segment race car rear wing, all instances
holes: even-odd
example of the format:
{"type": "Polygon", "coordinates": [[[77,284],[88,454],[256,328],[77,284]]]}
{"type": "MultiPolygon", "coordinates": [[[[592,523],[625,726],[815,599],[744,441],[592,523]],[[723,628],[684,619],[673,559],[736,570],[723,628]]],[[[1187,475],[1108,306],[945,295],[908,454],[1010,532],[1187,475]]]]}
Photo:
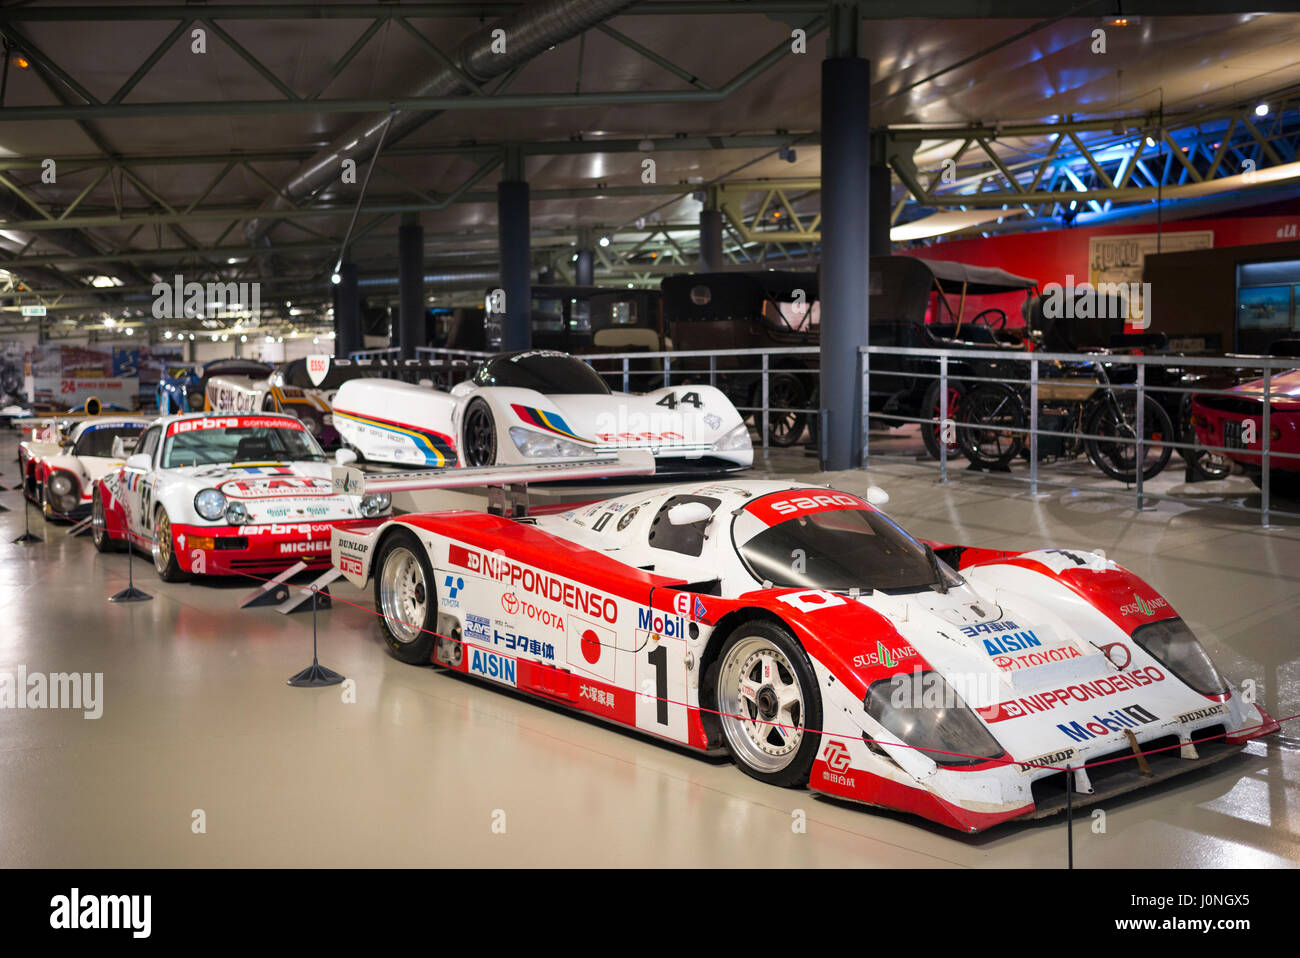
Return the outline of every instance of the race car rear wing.
{"type": "Polygon", "coordinates": [[[531,482],[600,479],[654,475],[655,459],[648,451],[628,450],[615,455],[594,456],[575,460],[547,460],[525,465],[488,466],[400,472],[365,472],[354,466],[333,466],[332,471],[333,488],[336,493],[354,495],[483,486],[498,487],[523,485],[531,482]]]}

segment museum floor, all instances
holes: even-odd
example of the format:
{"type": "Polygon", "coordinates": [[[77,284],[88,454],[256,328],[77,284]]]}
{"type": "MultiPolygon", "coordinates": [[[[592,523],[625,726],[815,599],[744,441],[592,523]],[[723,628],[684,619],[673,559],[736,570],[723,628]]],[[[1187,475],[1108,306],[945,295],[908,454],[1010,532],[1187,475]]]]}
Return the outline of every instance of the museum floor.
{"type": "MultiPolygon", "coordinates": [[[[320,615],[321,661],[356,681],[356,703],[345,702],[339,688],[294,689],[284,680],[311,662],[311,617],[235,608],[249,581],[173,586],[159,582],[147,560],[136,559],[136,582],[155,599],[124,607],[105,600],[127,582],[127,556],[96,554],[90,541],[32,517],[42,544],[11,545],[23,526],[21,493],[8,490],[0,518],[0,670],[103,672],[103,716],[91,721],[72,711],[0,711],[0,863],[10,866],[488,866],[497,865],[802,866],[1065,866],[1064,820],[1006,825],[966,838],[919,820],[760,785],[722,760],[706,760],[466,681],[398,663],[384,651],[372,613],[341,603],[320,615]],[[806,833],[791,828],[798,809],[806,812],[806,833]]],[[[1167,594],[1233,680],[1256,679],[1264,707],[1277,718],[1300,712],[1300,519],[1261,532],[1254,517],[1205,505],[1164,504],[1142,513],[1115,483],[1031,500],[1022,484],[953,470],[954,481],[940,485],[934,463],[880,459],[868,473],[814,474],[813,460],[790,451],[773,456],[759,472],[800,476],[860,491],[871,481],[891,493],[890,513],[916,535],[992,547],[1067,546],[1101,548],[1167,594]]],[[[1300,856],[1300,721],[1234,759],[1107,805],[1104,834],[1085,816],[1074,824],[1075,865],[1189,868],[1294,865],[1300,856]]],[[[0,432],[0,485],[14,486],[14,432],[0,432]]],[[[371,596],[344,585],[338,596],[372,606],[371,596]]],[[[1182,475],[1170,468],[1156,486],[1168,491],[1182,475]]]]}

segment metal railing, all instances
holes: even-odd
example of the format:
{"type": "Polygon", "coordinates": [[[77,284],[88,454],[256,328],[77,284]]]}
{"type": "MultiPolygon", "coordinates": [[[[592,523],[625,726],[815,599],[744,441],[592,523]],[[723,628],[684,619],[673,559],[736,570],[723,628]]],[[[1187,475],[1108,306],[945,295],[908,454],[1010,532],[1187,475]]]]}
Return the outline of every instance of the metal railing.
{"type": "MultiPolygon", "coordinates": [[[[1039,477],[1040,439],[1045,438],[1093,441],[1134,446],[1133,488],[1138,509],[1147,508],[1147,500],[1161,499],[1204,506],[1203,502],[1167,493],[1152,493],[1146,486],[1143,464],[1150,447],[1169,447],[1187,459],[1203,452],[1260,458],[1260,509],[1221,503],[1223,507],[1260,513],[1262,526],[1269,526],[1272,514],[1300,518],[1300,513],[1273,509],[1271,472],[1276,463],[1300,461],[1300,453],[1274,451],[1271,400],[1280,395],[1273,382],[1278,373],[1300,369],[1300,359],[1256,356],[1194,357],[1182,356],[1028,352],[999,349],[940,349],[867,346],[859,348],[861,467],[866,468],[870,459],[870,426],[873,420],[898,425],[914,423],[938,429],[940,481],[948,482],[949,435],[959,435],[961,430],[992,430],[1024,436],[1028,443],[1028,477],[1010,475],[1028,482],[1031,495],[1036,495],[1040,485],[1074,488],[1074,484],[1044,481],[1039,477]],[[1146,372],[1156,366],[1188,371],[1211,370],[1234,374],[1238,382],[1264,380],[1259,413],[1241,413],[1245,421],[1259,420],[1258,442],[1240,446],[1203,445],[1195,436],[1179,436],[1180,421],[1171,415],[1175,436],[1147,439],[1145,416],[1148,398],[1161,395],[1242,396],[1232,389],[1187,385],[1148,385],[1146,372]],[[1056,372],[1061,365],[1079,371],[1098,365],[1103,370],[1097,389],[1117,394],[1133,393],[1136,418],[1133,437],[1091,434],[1079,428],[1066,431],[1040,428],[1039,416],[1045,385],[1072,385],[1072,376],[1042,376],[1043,366],[1050,364],[1056,372]],[[871,379],[874,356],[888,356],[926,363],[934,371],[878,369],[876,374],[938,381],[939,413],[934,417],[872,411],[871,379]],[[952,419],[948,406],[951,385],[995,383],[1024,388],[1026,427],[998,424],[993,427],[952,419]],[[1025,376],[981,376],[949,368],[955,360],[965,365],[971,360],[995,360],[1004,365],[1016,364],[1025,376]],[[1113,382],[1105,368],[1134,367],[1133,382],[1113,382]]],[[[1090,381],[1074,379],[1082,388],[1090,381]]]]}
{"type": "MultiPolygon", "coordinates": [[[[862,407],[857,411],[862,469],[871,461],[871,426],[917,426],[939,430],[937,465],[940,481],[949,482],[951,453],[945,426],[954,434],[979,428],[948,409],[949,387],[996,383],[1019,392],[1023,400],[1025,426],[999,425],[996,430],[1022,436],[1028,456],[1018,455],[1008,478],[1026,482],[1034,496],[1041,487],[1079,488],[1079,482],[1044,479],[1040,473],[1042,441],[1079,444],[1090,440],[1133,447],[1132,490],[1139,510],[1160,499],[1203,507],[1204,501],[1150,489],[1144,471],[1146,456],[1154,446],[1177,451],[1185,460],[1200,453],[1260,457],[1260,508],[1217,501],[1217,507],[1259,514],[1265,527],[1273,516],[1300,517],[1300,513],[1276,509],[1270,472],[1281,462],[1300,460],[1300,454],[1274,450],[1271,400],[1280,394],[1273,383],[1277,373],[1300,369],[1300,359],[1256,356],[1215,357],[1033,352],[1009,349],[945,349],[869,346],[858,349],[862,407]],[[1227,388],[1149,383],[1148,371],[1154,367],[1233,374],[1237,382],[1262,378],[1264,386],[1257,420],[1259,441],[1249,447],[1201,445],[1193,430],[1183,433],[1181,417],[1170,412],[1173,435],[1147,439],[1147,398],[1240,395],[1227,388]],[[1089,380],[1059,375],[1061,368],[1085,372],[1091,363],[1103,366],[1097,389],[1132,398],[1136,418],[1133,437],[1088,433],[1077,418],[1071,429],[1044,426],[1041,414],[1055,385],[1087,385],[1089,380]],[[894,357],[876,364],[876,374],[898,380],[939,381],[935,415],[923,409],[885,411],[883,390],[872,399],[872,357],[894,357]],[[1019,375],[980,375],[968,367],[991,359],[1017,370],[1019,375]],[[1115,371],[1130,367],[1128,381],[1114,382],[1115,371]],[[1027,475],[1018,471],[1020,458],[1027,458],[1027,475]]],[[[598,353],[578,355],[620,392],[648,392],[673,385],[708,384],[724,390],[742,415],[751,415],[762,449],[770,449],[773,416],[798,416],[791,428],[798,431],[784,444],[792,445],[824,420],[816,402],[819,347],[598,353]],[[777,376],[795,376],[804,384],[805,403],[799,405],[773,404],[772,383],[777,376]]],[[[418,359],[469,364],[493,356],[494,352],[419,346],[418,359]]],[[[353,352],[353,358],[380,358],[395,354],[395,348],[353,352]]],[[[914,386],[909,390],[913,398],[925,389],[914,386]]]]}

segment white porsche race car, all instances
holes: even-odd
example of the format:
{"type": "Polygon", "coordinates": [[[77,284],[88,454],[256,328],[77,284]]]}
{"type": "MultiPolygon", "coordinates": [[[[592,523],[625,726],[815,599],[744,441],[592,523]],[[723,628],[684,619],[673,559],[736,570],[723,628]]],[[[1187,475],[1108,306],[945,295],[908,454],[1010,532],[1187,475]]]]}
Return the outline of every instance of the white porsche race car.
{"type": "MultiPolygon", "coordinates": [[[[1173,605],[1133,573],[1097,554],[1059,549],[1006,552],[918,541],[862,497],[778,480],[676,485],[531,519],[459,511],[405,515],[365,532],[335,531],[333,562],[357,587],[371,582],[392,654],[406,663],[437,665],[705,752],[728,752],[747,774],[774,785],[804,787],[845,799],[906,811],[967,832],[1063,809],[1069,783],[1080,806],[1230,758],[1248,740],[1277,732],[1280,726],[1222,675],[1173,605]]],[[[365,476],[367,489],[407,479],[365,476]]]]}
{"type": "MultiPolygon", "coordinates": [[[[391,508],[388,493],[336,493],[331,484],[332,463],[299,419],[283,414],[228,415],[196,413],[155,419],[141,435],[133,455],[93,486],[92,531],[95,548],[104,553],[135,545],[150,550],[161,579],[178,582],[197,574],[274,574],[301,560],[311,568],[328,566],[330,534],[335,527],[366,530],[378,524],[391,508]]],[[[334,460],[345,463],[356,457],[343,450],[334,460]]]]}
{"type": "Polygon", "coordinates": [[[149,421],[148,417],[104,415],[43,420],[33,423],[32,438],[20,443],[18,457],[24,481],[24,492],[28,499],[40,506],[46,518],[80,520],[91,513],[93,483],[122,465],[126,455],[149,421]]]}
{"type": "Polygon", "coordinates": [[[666,387],[644,394],[615,393],[587,363],[559,351],[531,350],[498,355],[481,363],[470,378],[446,391],[385,379],[353,379],[342,383],[334,397],[334,424],[346,443],[367,460],[412,465],[475,467],[565,458],[578,459],[627,450],[645,450],[655,457],[659,473],[718,473],[751,467],[753,451],[750,435],[739,412],[720,390],[703,384],[666,387]]]}

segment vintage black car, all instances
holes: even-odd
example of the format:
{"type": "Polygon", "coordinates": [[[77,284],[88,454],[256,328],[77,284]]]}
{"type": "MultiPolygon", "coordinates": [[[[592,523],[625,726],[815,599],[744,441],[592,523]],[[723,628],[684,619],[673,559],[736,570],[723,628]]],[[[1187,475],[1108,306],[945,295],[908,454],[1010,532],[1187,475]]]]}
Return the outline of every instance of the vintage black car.
{"type": "MultiPolygon", "coordinates": [[[[1006,349],[1010,355],[1025,349],[1022,333],[1010,327],[1006,306],[988,305],[991,297],[1019,294],[1021,300],[1033,294],[1037,282],[996,269],[902,256],[871,258],[869,341],[874,346],[989,349],[1006,349]]],[[[665,328],[677,350],[764,349],[819,345],[821,314],[817,273],[768,270],[670,276],[663,280],[665,328]]],[[[879,355],[871,359],[870,408],[874,415],[936,418],[940,408],[938,379],[938,361],[932,358],[879,355]]],[[[769,416],[769,443],[791,446],[803,436],[805,426],[814,425],[819,359],[817,354],[770,355],[768,407],[782,411],[769,416]]],[[[761,407],[761,374],[755,357],[718,357],[717,369],[727,373],[717,382],[741,408],[761,407]]],[[[954,416],[967,385],[962,376],[994,377],[1005,373],[998,360],[975,359],[950,363],[949,416],[954,416]]],[[[927,450],[938,456],[938,428],[923,430],[927,450]]],[[[877,425],[903,426],[903,420],[877,420],[877,425]]],[[[699,366],[683,359],[681,367],[699,366]]]]}

